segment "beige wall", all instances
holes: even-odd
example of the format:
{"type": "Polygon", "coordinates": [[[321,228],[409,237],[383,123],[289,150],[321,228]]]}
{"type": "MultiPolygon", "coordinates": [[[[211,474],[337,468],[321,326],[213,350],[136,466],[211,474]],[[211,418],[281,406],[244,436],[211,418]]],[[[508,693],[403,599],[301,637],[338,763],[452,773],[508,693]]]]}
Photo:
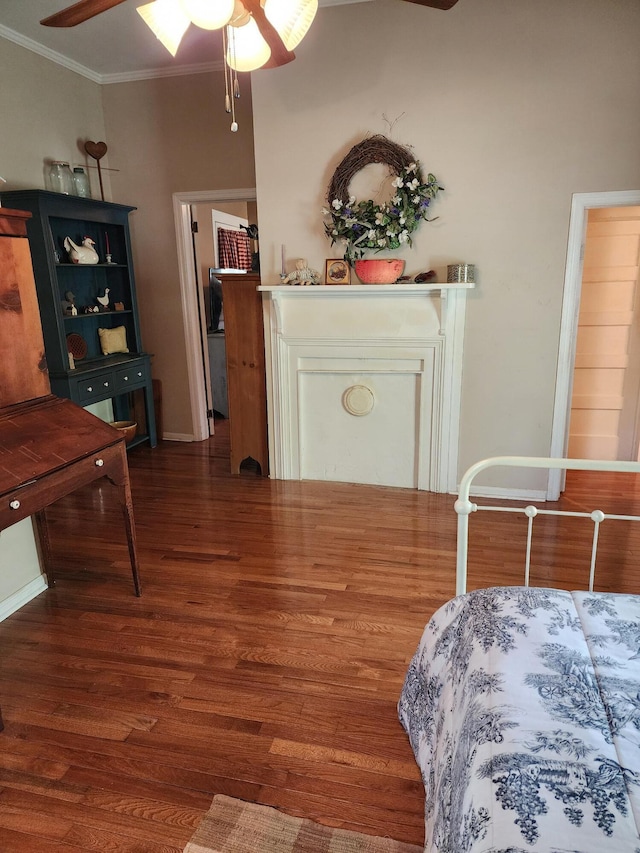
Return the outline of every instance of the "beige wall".
{"type": "MultiPolygon", "coordinates": [[[[45,188],[45,161],[53,159],[67,160],[73,165],[96,165],[84,152],[84,143],[87,139],[95,141],[105,140],[101,93],[102,88],[97,84],[0,37],[0,175],[8,181],[3,189],[45,188]]],[[[89,169],[94,197],[100,197],[96,169],[89,169]]],[[[108,190],[109,175],[105,172],[105,183],[108,190]]],[[[109,166],[108,153],[102,164],[109,166]]]]}
{"type": "Polygon", "coordinates": [[[412,4],[377,0],[371,3],[321,9],[292,66],[253,75],[254,128],[263,279],[276,280],[282,243],[289,258],[304,256],[318,269],[337,252],[324,236],[320,211],[331,175],[350,147],[369,133],[389,133],[385,117],[394,123],[390,138],[413,146],[417,158],[441,180],[446,189],[432,210],[441,217],[417,231],[413,250],[405,252],[408,273],[435,267],[443,277],[448,263],[463,261],[477,264],[479,288],[469,296],[464,366],[460,468],[488,455],[511,453],[548,455],[549,450],[568,225],[572,193],[640,188],[640,55],[636,47],[640,25],[640,4],[631,0],[462,0],[447,13],[412,4]]]}
{"type": "Polygon", "coordinates": [[[0,533],[0,617],[3,618],[16,608],[11,601],[19,601],[26,586],[35,584],[40,580],[41,571],[31,519],[27,518],[8,528],[0,533]]]}
{"type": "Polygon", "coordinates": [[[112,175],[113,200],[134,205],[138,208],[131,218],[135,270],[144,345],[153,355],[153,376],[162,380],[164,432],[183,435],[193,434],[190,410],[172,198],[172,193],[255,187],[250,85],[248,80],[241,80],[242,93],[237,105],[238,133],[230,133],[229,117],[224,110],[224,76],[221,72],[109,85],[102,87],[107,138],[111,154],[111,164],[120,170],[112,175]]]}

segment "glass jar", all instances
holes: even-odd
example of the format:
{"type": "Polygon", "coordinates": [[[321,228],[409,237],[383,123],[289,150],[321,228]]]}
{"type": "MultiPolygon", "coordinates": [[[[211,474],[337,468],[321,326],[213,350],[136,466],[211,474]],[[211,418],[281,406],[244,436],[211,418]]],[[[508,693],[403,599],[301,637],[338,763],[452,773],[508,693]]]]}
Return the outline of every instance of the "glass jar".
{"type": "Polygon", "coordinates": [[[49,184],[51,191],[70,195],[74,193],[74,182],[72,173],[68,162],[62,161],[53,161],[48,169],[49,184]]]}
{"type": "Polygon", "coordinates": [[[73,170],[73,179],[75,195],[86,198],[91,198],[91,192],[89,178],[82,167],[75,167],[73,170]]]}

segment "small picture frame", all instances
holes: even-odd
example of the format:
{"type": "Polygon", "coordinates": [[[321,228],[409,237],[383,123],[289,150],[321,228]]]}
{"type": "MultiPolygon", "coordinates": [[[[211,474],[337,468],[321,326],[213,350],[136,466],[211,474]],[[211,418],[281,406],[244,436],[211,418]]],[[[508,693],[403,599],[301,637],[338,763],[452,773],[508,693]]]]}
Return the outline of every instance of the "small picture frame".
{"type": "Polygon", "coordinates": [[[346,285],[350,284],[350,266],[344,259],[327,259],[325,265],[325,285],[346,285]]]}

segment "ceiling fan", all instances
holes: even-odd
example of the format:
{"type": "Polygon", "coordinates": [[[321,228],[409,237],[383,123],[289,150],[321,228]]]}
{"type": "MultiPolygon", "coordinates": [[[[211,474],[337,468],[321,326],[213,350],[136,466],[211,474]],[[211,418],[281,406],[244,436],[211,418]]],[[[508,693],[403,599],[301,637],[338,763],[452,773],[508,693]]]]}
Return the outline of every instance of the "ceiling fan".
{"type": "MultiPolygon", "coordinates": [[[[306,27],[296,40],[290,31],[295,28],[289,23],[278,21],[269,11],[269,0],[234,0],[223,0],[232,6],[230,16],[241,17],[240,26],[235,23],[233,28],[239,30],[252,18],[271,55],[257,67],[277,67],[285,64],[296,58],[292,48],[300,42],[312,20],[317,6],[317,0],[308,0],[307,6],[313,6],[313,12],[306,12],[306,27]]],[[[74,4],[44,19],[40,23],[45,26],[56,27],[73,27],[125,2],[125,0],[80,0],[74,4]]],[[[442,10],[447,10],[453,7],[458,0],[406,0],[413,3],[442,10]]],[[[211,29],[221,28],[231,21],[227,19],[224,23],[205,27],[211,29]]],[[[192,20],[187,19],[183,32],[192,20]]],[[[278,5],[278,0],[272,0],[274,8],[278,5]]],[[[142,17],[151,26],[145,15],[141,12],[142,17]]],[[[147,6],[157,6],[159,0],[147,6]]],[[[250,68],[239,68],[236,70],[254,70],[250,68]]],[[[174,51],[166,44],[164,45],[175,55],[174,51]]],[[[203,0],[199,0],[200,6],[204,5],[203,0]]],[[[176,6],[176,0],[170,0],[176,6]]]]}

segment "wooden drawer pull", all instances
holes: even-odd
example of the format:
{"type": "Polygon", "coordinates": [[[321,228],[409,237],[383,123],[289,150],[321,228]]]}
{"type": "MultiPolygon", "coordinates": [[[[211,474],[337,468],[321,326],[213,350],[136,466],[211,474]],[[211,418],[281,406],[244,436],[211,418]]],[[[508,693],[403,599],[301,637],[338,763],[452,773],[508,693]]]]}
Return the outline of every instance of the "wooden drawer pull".
{"type": "Polygon", "coordinates": [[[12,510],[16,510],[20,508],[20,501],[16,499],[15,499],[11,501],[9,505],[12,510]]]}
{"type": "Polygon", "coordinates": [[[104,465],[104,460],[101,458],[99,458],[95,460],[95,465],[98,467],[103,467],[104,465]]]}

